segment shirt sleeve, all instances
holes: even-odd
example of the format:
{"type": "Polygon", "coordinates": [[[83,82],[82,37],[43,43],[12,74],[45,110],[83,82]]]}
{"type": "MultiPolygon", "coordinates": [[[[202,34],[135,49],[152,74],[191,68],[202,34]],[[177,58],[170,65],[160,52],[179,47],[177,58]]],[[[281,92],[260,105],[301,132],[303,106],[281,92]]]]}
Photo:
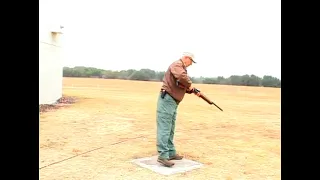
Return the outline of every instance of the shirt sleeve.
{"type": "Polygon", "coordinates": [[[188,76],[187,73],[184,68],[183,68],[181,63],[174,63],[170,68],[171,72],[176,79],[179,80],[179,84],[180,83],[187,88],[189,88],[191,86],[192,82],[188,76]]]}

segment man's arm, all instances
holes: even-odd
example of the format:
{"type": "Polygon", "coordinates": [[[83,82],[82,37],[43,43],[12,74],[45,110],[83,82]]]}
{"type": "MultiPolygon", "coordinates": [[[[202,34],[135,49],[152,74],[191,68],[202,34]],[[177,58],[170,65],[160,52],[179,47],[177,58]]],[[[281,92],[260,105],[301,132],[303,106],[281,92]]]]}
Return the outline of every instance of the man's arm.
{"type": "Polygon", "coordinates": [[[179,80],[179,84],[180,83],[187,88],[189,88],[191,86],[192,82],[188,76],[187,73],[180,63],[174,63],[176,64],[172,64],[172,66],[170,68],[171,72],[176,79],[179,80]]]}

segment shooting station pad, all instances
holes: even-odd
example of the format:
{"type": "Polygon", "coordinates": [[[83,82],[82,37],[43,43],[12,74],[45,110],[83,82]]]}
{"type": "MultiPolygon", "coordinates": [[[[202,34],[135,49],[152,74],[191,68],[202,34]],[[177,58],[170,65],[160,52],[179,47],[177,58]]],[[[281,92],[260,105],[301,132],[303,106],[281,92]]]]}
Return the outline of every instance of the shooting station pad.
{"type": "Polygon", "coordinates": [[[158,162],[157,161],[158,156],[151,156],[153,157],[149,157],[137,159],[133,160],[132,162],[140,166],[148,169],[160,174],[165,175],[171,175],[173,174],[186,172],[191,170],[199,168],[203,166],[203,164],[190,160],[183,158],[185,159],[179,160],[172,160],[175,164],[174,166],[170,167],[166,167],[161,164],[158,162]]]}

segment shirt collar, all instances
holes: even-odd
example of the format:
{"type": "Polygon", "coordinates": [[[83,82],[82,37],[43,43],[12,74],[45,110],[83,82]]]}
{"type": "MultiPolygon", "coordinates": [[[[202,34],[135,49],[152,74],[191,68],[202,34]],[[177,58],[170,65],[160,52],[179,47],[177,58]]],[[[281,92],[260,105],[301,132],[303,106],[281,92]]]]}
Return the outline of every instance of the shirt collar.
{"type": "Polygon", "coordinates": [[[183,61],[182,60],[181,58],[180,60],[182,63],[184,69],[186,70],[186,67],[183,61]]]}

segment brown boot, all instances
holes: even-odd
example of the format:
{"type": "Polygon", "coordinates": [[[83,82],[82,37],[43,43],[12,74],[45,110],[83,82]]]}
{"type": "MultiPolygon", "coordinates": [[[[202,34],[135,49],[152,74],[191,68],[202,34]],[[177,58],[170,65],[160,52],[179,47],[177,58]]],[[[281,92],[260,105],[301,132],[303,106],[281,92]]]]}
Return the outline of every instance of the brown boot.
{"type": "Polygon", "coordinates": [[[181,156],[177,154],[173,156],[171,156],[170,155],[169,160],[179,160],[183,159],[183,156],[181,156]]]}
{"type": "Polygon", "coordinates": [[[166,159],[158,158],[157,161],[158,162],[167,167],[172,167],[175,163],[170,161],[166,159]]]}

